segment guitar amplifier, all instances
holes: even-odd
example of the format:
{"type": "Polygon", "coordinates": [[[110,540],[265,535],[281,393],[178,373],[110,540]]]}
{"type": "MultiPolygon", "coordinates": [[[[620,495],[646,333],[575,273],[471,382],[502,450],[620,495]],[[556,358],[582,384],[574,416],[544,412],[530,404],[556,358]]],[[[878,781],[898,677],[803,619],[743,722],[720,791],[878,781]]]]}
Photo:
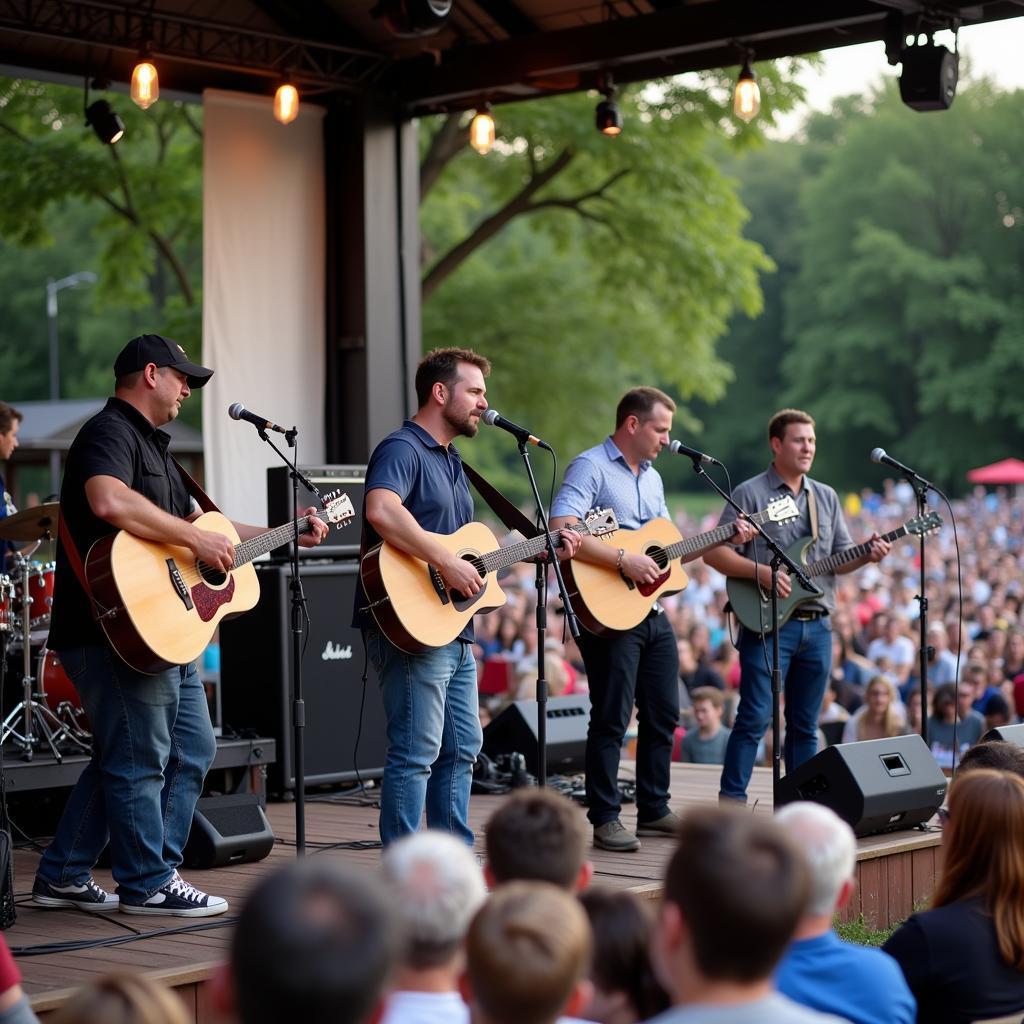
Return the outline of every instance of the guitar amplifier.
{"type": "MultiPolygon", "coordinates": [[[[340,530],[332,528],[326,540],[315,548],[299,548],[300,557],[304,559],[332,559],[353,558],[358,556],[362,529],[363,501],[365,490],[366,465],[323,465],[319,466],[299,466],[300,471],[323,493],[339,490],[348,495],[356,512],[356,517],[340,530]]],[[[298,514],[293,509],[292,481],[288,467],[280,466],[267,469],[267,499],[268,523],[273,526],[292,520],[298,514]]],[[[298,503],[300,509],[320,504],[316,495],[299,482],[298,503]]],[[[290,559],[290,545],[285,544],[269,552],[271,561],[279,563],[290,559]]]]}

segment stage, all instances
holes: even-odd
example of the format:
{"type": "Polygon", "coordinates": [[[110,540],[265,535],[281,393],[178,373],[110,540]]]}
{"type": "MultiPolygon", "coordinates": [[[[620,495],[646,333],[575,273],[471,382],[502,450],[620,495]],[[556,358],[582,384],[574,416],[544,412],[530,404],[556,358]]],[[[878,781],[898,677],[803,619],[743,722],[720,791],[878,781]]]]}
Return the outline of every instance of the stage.
{"type": "MultiPolygon", "coordinates": [[[[185,876],[198,887],[228,898],[233,907],[224,917],[207,919],[144,918],[36,909],[28,899],[39,853],[19,848],[15,854],[15,885],[19,920],[4,936],[15,950],[35,949],[32,955],[17,958],[35,1011],[43,1016],[72,996],[75,988],[99,974],[116,969],[142,970],[160,977],[179,991],[200,1023],[211,1021],[201,984],[224,957],[234,916],[249,889],[272,868],[294,857],[294,804],[276,803],[268,806],[268,816],[278,840],[270,857],[261,862],[206,871],[188,871],[185,876]],[[118,945],[49,950],[38,947],[107,940],[120,939],[118,945]]],[[[912,831],[858,841],[859,892],[848,916],[862,914],[874,926],[901,919],[930,894],[934,881],[941,833],[912,831]]],[[[307,853],[330,857],[361,871],[373,872],[379,860],[373,792],[359,804],[343,793],[314,791],[307,800],[307,853]],[[322,846],[341,843],[345,848],[329,850],[322,846]]],[[[615,854],[592,849],[596,885],[630,889],[652,900],[660,897],[662,872],[672,849],[671,839],[644,839],[642,849],[634,854],[615,854]]],[[[717,802],[718,767],[673,764],[673,808],[683,814],[687,807],[717,802]]],[[[475,795],[470,803],[471,819],[481,853],[484,823],[505,797],[475,795]]],[[[771,777],[768,769],[757,769],[750,792],[754,814],[771,814],[771,777]]],[[[627,806],[622,817],[627,826],[635,823],[635,811],[627,806]]],[[[98,883],[111,887],[109,872],[96,871],[98,883]]],[[[624,761],[622,775],[632,774],[632,764],[624,761]]]]}

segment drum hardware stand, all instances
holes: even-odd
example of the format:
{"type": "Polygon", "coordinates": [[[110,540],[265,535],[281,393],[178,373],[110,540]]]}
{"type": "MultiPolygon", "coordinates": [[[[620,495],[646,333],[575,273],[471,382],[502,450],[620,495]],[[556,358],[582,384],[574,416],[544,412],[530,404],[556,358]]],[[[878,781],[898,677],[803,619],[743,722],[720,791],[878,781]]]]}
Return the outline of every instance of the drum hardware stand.
{"type": "Polygon", "coordinates": [[[36,680],[32,673],[32,657],[30,637],[32,599],[29,586],[29,559],[42,542],[42,537],[29,548],[22,551],[20,571],[23,595],[21,613],[22,643],[22,699],[0,724],[0,746],[11,736],[21,749],[23,760],[31,762],[35,747],[45,741],[54,759],[61,764],[63,759],[57,744],[66,739],[87,753],[91,747],[62,722],[41,699],[42,695],[36,688],[36,680]],[[23,731],[19,732],[16,725],[20,717],[23,731]]]}

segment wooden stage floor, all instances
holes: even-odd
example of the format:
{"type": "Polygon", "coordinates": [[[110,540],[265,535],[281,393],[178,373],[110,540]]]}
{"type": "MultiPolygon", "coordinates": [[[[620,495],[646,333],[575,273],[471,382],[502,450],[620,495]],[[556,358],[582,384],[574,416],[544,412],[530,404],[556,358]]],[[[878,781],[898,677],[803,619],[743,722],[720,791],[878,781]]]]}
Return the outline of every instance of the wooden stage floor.
{"type": "MultiPolygon", "coordinates": [[[[44,1014],[64,1002],[77,986],[106,971],[130,969],[155,973],[177,987],[200,1022],[208,1019],[199,985],[225,954],[235,913],[249,890],[272,868],[294,857],[294,804],[279,803],[268,806],[268,816],[278,841],[270,857],[261,862],[206,871],[187,871],[185,877],[202,889],[226,897],[233,905],[225,917],[200,920],[92,915],[74,911],[36,909],[28,898],[39,854],[22,849],[15,853],[15,889],[18,896],[18,920],[4,937],[15,950],[35,949],[33,954],[17,958],[36,1013],[44,1014]],[[46,951],[53,944],[79,943],[112,938],[129,939],[116,945],[46,951]]],[[[935,871],[939,834],[913,831],[859,841],[860,902],[852,910],[877,923],[908,914],[915,903],[930,893],[935,871]]],[[[306,836],[309,855],[326,856],[367,872],[374,871],[380,858],[376,830],[377,810],[367,801],[357,806],[342,794],[317,791],[307,797],[306,836]],[[350,844],[346,849],[327,850],[320,847],[336,843],[350,844]]],[[[640,852],[619,855],[592,849],[596,884],[631,889],[655,900],[661,893],[660,879],[673,845],[670,839],[644,839],[640,852]]],[[[673,764],[672,789],[674,810],[717,802],[719,767],[673,764]]],[[[485,822],[504,797],[473,795],[469,812],[480,852],[485,822]]],[[[749,796],[755,813],[771,814],[771,777],[768,769],[756,769],[749,796]]],[[[627,805],[622,816],[627,826],[635,823],[635,810],[627,805]]],[[[98,883],[111,887],[109,872],[96,871],[98,883]]],[[[621,775],[630,776],[633,764],[624,761],[621,775]]]]}

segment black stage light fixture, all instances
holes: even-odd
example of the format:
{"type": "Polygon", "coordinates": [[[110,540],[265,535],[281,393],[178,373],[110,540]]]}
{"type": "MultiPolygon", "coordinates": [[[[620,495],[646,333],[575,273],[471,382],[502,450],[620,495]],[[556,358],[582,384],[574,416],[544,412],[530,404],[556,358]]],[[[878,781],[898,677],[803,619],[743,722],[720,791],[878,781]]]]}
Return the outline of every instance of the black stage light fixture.
{"type": "Polygon", "coordinates": [[[618,136],[623,128],[623,118],[620,110],[615,100],[615,91],[611,76],[607,74],[603,79],[600,90],[604,98],[598,104],[595,110],[595,126],[603,134],[610,137],[618,136]]]}
{"type": "Polygon", "coordinates": [[[453,8],[453,0],[380,0],[370,13],[373,17],[381,19],[390,32],[397,37],[417,37],[434,34],[444,27],[453,8]]]}
{"type": "Polygon", "coordinates": [[[900,77],[900,92],[903,102],[914,110],[921,111],[946,110],[953,104],[957,87],[959,54],[929,40],[928,43],[904,47],[901,54],[902,70],[900,77]]]}
{"type": "Polygon", "coordinates": [[[108,101],[100,99],[88,106],[85,112],[86,122],[92,126],[97,136],[104,144],[113,145],[123,136],[125,129],[124,123],[120,117],[111,107],[108,101]]]}

